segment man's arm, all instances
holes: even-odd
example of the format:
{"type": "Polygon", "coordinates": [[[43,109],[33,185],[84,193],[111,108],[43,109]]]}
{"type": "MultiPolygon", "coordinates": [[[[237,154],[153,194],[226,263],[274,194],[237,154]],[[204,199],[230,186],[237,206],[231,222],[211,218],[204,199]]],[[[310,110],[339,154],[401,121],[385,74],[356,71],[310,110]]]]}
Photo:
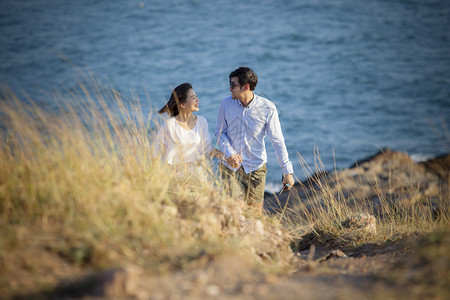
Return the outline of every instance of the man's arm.
{"type": "Polygon", "coordinates": [[[234,168],[238,168],[243,159],[241,155],[236,152],[231,145],[228,135],[228,127],[227,122],[225,116],[224,105],[222,101],[219,111],[216,123],[215,133],[220,149],[222,149],[225,159],[229,165],[234,168]]]}
{"type": "Polygon", "coordinates": [[[279,121],[278,113],[275,106],[274,109],[270,111],[268,118],[267,127],[267,132],[270,139],[274,148],[277,159],[283,171],[283,185],[285,190],[289,190],[295,182],[292,175],[294,172],[292,163],[289,159],[288,153],[285,144],[285,140],[282,132],[281,125],[279,121]]]}
{"type": "Polygon", "coordinates": [[[220,106],[216,123],[215,132],[215,137],[217,138],[217,142],[219,147],[223,152],[225,156],[225,158],[228,158],[233,155],[237,153],[236,152],[231,145],[231,143],[227,134],[228,132],[228,126],[225,117],[224,106],[223,101],[220,106]]]}

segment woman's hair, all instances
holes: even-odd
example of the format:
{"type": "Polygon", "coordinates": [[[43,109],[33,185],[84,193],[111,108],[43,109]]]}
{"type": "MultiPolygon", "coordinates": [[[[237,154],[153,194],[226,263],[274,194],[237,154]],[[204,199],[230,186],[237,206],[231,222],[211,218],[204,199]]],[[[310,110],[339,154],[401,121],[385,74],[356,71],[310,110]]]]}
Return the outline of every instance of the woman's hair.
{"type": "Polygon", "coordinates": [[[258,78],[255,72],[251,69],[247,67],[239,67],[239,68],[230,73],[229,77],[230,79],[233,77],[238,77],[239,84],[242,86],[246,84],[249,84],[250,91],[254,91],[256,87],[258,80],[258,78]]]}
{"type": "Polygon", "coordinates": [[[171,117],[175,116],[179,114],[179,106],[181,103],[185,103],[187,99],[187,94],[190,89],[192,89],[192,85],[189,83],[183,83],[178,86],[173,90],[169,100],[165,105],[165,106],[160,109],[158,113],[160,114],[165,113],[167,112],[171,117]]]}

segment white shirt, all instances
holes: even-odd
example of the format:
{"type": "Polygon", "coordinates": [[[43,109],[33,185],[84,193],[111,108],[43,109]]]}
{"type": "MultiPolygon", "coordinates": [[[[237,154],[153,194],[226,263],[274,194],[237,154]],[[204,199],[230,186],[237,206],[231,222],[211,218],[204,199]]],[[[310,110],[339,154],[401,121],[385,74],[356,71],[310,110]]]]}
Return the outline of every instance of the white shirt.
{"type": "MultiPolygon", "coordinates": [[[[240,101],[229,96],[223,99],[220,106],[215,131],[215,136],[217,137],[219,145],[227,158],[234,154],[240,154],[243,158],[243,167],[246,173],[259,169],[263,164],[267,162],[267,157],[264,140],[267,134],[270,138],[273,146],[279,163],[283,170],[283,174],[288,174],[293,173],[293,168],[292,163],[289,159],[276,107],[274,103],[264,98],[254,94],[254,98],[245,108],[240,101]]],[[[237,169],[224,162],[227,167],[236,171],[237,169]]]]}
{"type": "Polygon", "coordinates": [[[213,149],[210,135],[208,129],[208,124],[206,119],[201,116],[197,116],[197,121],[193,129],[188,130],[180,126],[174,116],[167,120],[166,120],[158,132],[156,138],[156,153],[167,163],[173,165],[188,163],[200,163],[204,155],[209,153],[213,149]]]}

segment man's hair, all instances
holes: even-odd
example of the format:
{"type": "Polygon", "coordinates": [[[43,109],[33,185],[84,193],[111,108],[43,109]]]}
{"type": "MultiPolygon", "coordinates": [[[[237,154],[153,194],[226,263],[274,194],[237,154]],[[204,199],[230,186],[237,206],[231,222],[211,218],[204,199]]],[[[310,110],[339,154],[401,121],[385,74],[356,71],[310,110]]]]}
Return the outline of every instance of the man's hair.
{"type": "Polygon", "coordinates": [[[253,91],[255,90],[258,80],[258,78],[255,72],[251,69],[247,67],[239,67],[239,68],[230,73],[229,77],[230,81],[232,77],[238,77],[239,84],[242,86],[246,84],[249,84],[250,90],[253,91]]]}
{"type": "Polygon", "coordinates": [[[183,83],[178,86],[173,90],[169,100],[164,107],[163,107],[159,110],[159,114],[166,113],[168,113],[171,117],[173,116],[177,116],[179,113],[179,107],[181,103],[185,103],[187,100],[187,95],[189,90],[192,89],[192,85],[189,83],[183,83]]]}

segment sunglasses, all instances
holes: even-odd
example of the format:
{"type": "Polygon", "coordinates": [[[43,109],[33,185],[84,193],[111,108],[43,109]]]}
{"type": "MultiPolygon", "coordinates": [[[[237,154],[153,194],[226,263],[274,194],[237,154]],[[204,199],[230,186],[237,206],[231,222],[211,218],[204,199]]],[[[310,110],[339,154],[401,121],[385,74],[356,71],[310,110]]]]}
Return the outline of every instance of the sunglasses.
{"type": "Polygon", "coordinates": [[[239,86],[239,84],[236,84],[230,81],[230,88],[233,89],[237,86],[239,86]]]}

